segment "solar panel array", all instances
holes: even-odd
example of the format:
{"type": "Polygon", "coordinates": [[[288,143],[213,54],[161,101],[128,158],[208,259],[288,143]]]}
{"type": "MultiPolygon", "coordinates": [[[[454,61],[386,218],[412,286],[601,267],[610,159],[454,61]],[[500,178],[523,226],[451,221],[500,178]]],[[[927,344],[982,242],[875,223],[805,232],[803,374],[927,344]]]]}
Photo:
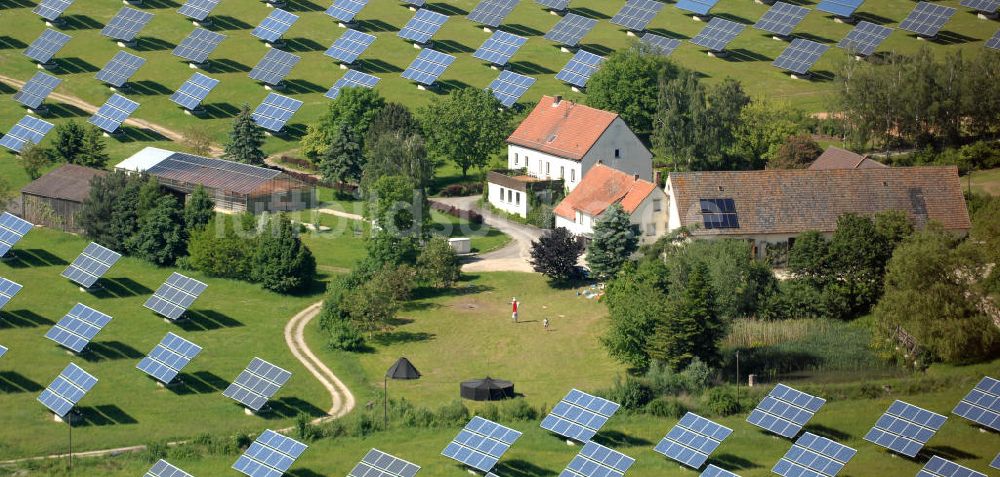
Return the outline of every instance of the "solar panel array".
{"type": "Polygon", "coordinates": [[[177,12],[195,21],[204,21],[212,12],[221,0],[187,0],[179,9],[177,12]]]}
{"type": "Polygon", "coordinates": [[[349,473],[347,477],[415,477],[421,467],[412,463],[376,449],[372,449],[365,456],[349,473]]]}
{"type": "Polygon", "coordinates": [[[38,72],[12,97],[15,101],[31,109],[37,109],[51,92],[61,83],[60,79],[42,72],[38,72]]]}
{"type": "Polygon", "coordinates": [[[610,21],[614,24],[622,26],[629,30],[636,31],[643,31],[664,6],[664,4],[655,0],[629,0],[610,21]]]}
{"type": "Polygon", "coordinates": [[[987,477],[985,474],[963,466],[937,456],[932,456],[922,469],[916,475],[916,477],[987,477]]]}
{"type": "MultiPolygon", "coordinates": [[[[3,146],[15,152],[20,153],[28,143],[39,144],[44,137],[53,127],[52,123],[30,116],[26,115],[13,126],[0,140],[0,146],[3,146]]],[[[3,251],[1,246],[0,251],[3,251]]]]}
{"type": "Polygon", "coordinates": [[[96,75],[96,79],[116,87],[121,87],[144,65],[146,60],[143,58],[124,51],[118,51],[115,55],[96,75]]]}
{"type": "Polygon", "coordinates": [[[536,0],[536,3],[548,9],[559,11],[566,10],[571,0],[536,0]]]}
{"type": "Polygon", "coordinates": [[[101,34],[112,39],[123,41],[132,41],[152,18],[154,14],[127,7],[123,7],[109,22],[101,31],[101,34]]]}
{"type": "Polygon", "coordinates": [[[960,5],[977,11],[989,14],[993,14],[1000,10],[1000,0],[961,0],[960,5]]]}
{"type": "Polygon", "coordinates": [[[556,78],[569,84],[581,88],[585,87],[590,78],[599,68],[604,58],[583,50],[578,50],[574,56],[561,71],[557,73],[556,78]]]}
{"type": "Polygon", "coordinates": [[[201,347],[169,331],[162,340],[153,348],[151,352],[138,363],[136,368],[165,384],[169,384],[182,371],[185,366],[201,352],[201,347]]]}
{"type": "Polygon", "coordinates": [[[195,63],[205,63],[210,55],[227,36],[201,28],[197,28],[190,34],[173,50],[172,54],[195,63]]]}
{"type": "Polygon", "coordinates": [[[91,390],[98,380],[77,365],[70,363],[64,369],[46,389],[36,399],[58,416],[65,417],[79,401],[91,390]]]}
{"type": "Polygon", "coordinates": [[[865,0],[821,0],[816,8],[819,11],[830,13],[839,17],[846,18],[850,18],[865,0]]]}
{"type": "Polygon", "coordinates": [[[868,441],[910,457],[915,457],[919,451],[944,423],[947,418],[941,415],[898,400],[897,399],[879,419],[871,430],[863,438],[868,441]]]}
{"type": "Polygon", "coordinates": [[[376,39],[376,36],[351,29],[347,29],[343,35],[334,42],[330,48],[324,54],[344,64],[352,64],[359,58],[376,39]]]}
{"type": "Polygon", "coordinates": [[[841,470],[853,457],[857,451],[853,449],[826,438],[807,432],[797,439],[791,448],[773,467],[772,472],[785,477],[801,477],[808,476],[835,477],[841,470]]]}
{"type": "Polygon", "coordinates": [[[425,4],[425,0],[403,0],[404,4],[416,7],[421,7],[425,4]]]}
{"type": "Polygon", "coordinates": [[[481,25],[497,28],[518,4],[518,0],[481,0],[467,16],[468,19],[481,25]]]}
{"type": "Polygon", "coordinates": [[[263,101],[253,112],[252,116],[258,125],[265,129],[276,133],[281,131],[285,125],[298,110],[304,102],[274,93],[269,93],[263,101]]]}
{"type": "Polygon", "coordinates": [[[787,36],[791,34],[794,29],[805,17],[810,12],[808,8],[778,1],[754,24],[754,28],[770,32],[780,36],[787,36]]]}
{"type": "Polygon", "coordinates": [[[291,377],[291,373],[266,361],[255,357],[244,370],[240,373],[232,384],[228,386],[222,395],[234,399],[253,411],[259,411],[267,402],[291,377]]]}
{"type": "Polygon", "coordinates": [[[423,49],[408,67],[401,75],[402,77],[416,82],[423,85],[430,86],[437,80],[454,61],[456,57],[430,49],[423,49]]]}
{"type": "Polygon", "coordinates": [[[657,445],[653,450],[694,469],[699,469],[719,446],[733,431],[726,427],[718,424],[688,411],[657,445]]]}
{"type": "Polygon", "coordinates": [[[189,110],[195,110],[212,90],[218,85],[219,81],[200,73],[194,73],[177,91],[172,94],[170,99],[175,103],[189,110]]]}
{"type": "Polygon", "coordinates": [[[22,285],[2,277],[0,277],[0,311],[4,308],[22,288],[22,285]]]}
{"type": "Polygon", "coordinates": [[[1000,432],[1000,381],[986,375],[956,406],[952,412],[959,416],[996,431],[1000,432]]]}
{"type": "Polygon", "coordinates": [[[427,43],[448,19],[448,16],[426,9],[420,9],[415,14],[397,34],[401,38],[422,44],[427,43]]]}
{"type": "Polygon", "coordinates": [[[4,356],[7,353],[8,349],[7,347],[0,345],[0,357],[4,356]]]}
{"type": "Polygon", "coordinates": [[[668,38],[652,33],[647,32],[641,37],[641,41],[652,48],[656,52],[664,56],[669,56],[683,42],[678,39],[668,38]]]}
{"type": "Polygon", "coordinates": [[[270,49],[248,74],[251,79],[257,80],[270,85],[277,85],[289,74],[296,64],[300,61],[300,57],[294,54],[274,49],[270,49]]]}
{"type": "Polygon", "coordinates": [[[747,418],[747,422],[783,437],[791,438],[798,434],[802,428],[825,403],[824,399],[804,393],[779,383],[758,405],[747,418]]]}
{"type": "Polygon", "coordinates": [[[495,31],[472,56],[498,66],[503,66],[507,64],[514,54],[527,42],[526,38],[502,31],[495,31]]]}
{"type": "Polygon", "coordinates": [[[865,21],[861,21],[855,27],[847,36],[838,43],[838,47],[844,49],[853,54],[865,56],[872,55],[878,47],[892,32],[891,28],[865,21]]]}
{"type": "Polygon", "coordinates": [[[99,109],[97,113],[89,118],[87,121],[108,133],[114,133],[129,116],[139,107],[139,103],[128,99],[118,94],[113,94],[99,109]]]}
{"type": "Polygon", "coordinates": [[[985,46],[988,48],[993,49],[1000,50],[1000,29],[991,38],[986,41],[985,46]]]}
{"type": "Polygon", "coordinates": [[[739,228],[739,220],[734,201],[732,198],[700,198],[699,203],[703,217],[703,224],[706,229],[724,229],[739,228]]]}
{"type": "Polygon", "coordinates": [[[325,11],[326,14],[341,22],[348,23],[352,22],[356,16],[367,4],[369,0],[335,0],[331,6],[325,11]]]}
{"type": "Polygon", "coordinates": [[[636,460],[626,455],[593,442],[587,442],[578,454],[574,457],[560,476],[565,477],[623,477],[626,472],[636,460]]]}
{"type": "Polygon", "coordinates": [[[540,427],[565,437],[582,442],[588,442],[615,413],[620,408],[619,404],[583,392],[573,388],[552,410],[541,422],[540,427]]]}
{"type": "Polygon", "coordinates": [[[298,20],[298,16],[281,9],[276,8],[256,27],[252,30],[251,35],[264,41],[269,43],[273,43],[280,39],[285,32],[298,20]]]}
{"type": "Polygon", "coordinates": [[[85,305],[78,303],[46,333],[45,337],[79,354],[101,330],[105,326],[111,321],[111,317],[85,305]]]}
{"type": "Polygon", "coordinates": [[[717,4],[719,0],[680,0],[674,5],[678,8],[695,14],[704,16],[709,14],[711,9],[717,4]]]}
{"type": "Polygon", "coordinates": [[[145,307],[167,318],[174,320],[179,319],[207,287],[204,283],[174,272],[156,291],[145,303],[145,307]]]}
{"type": "Polygon", "coordinates": [[[1000,453],[997,454],[997,455],[992,461],[990,465],[993,468],[1000,469],[1000,453]]]}
{"type": "Polygon", "coordinates": [[[24,52],[26,56],[42,64],[49,63],[55,55],[71,38],[69,35],[50,29],[46,29],[36,40],[34,40],[24,52]]]}
{"type": "Polygon", "coordinates": [[[809,40],[795,38],[791,43],[772,63],[772,65],[798,74],[806,74],[809,70],[831,46],[809,40]]]}
{"type": "Polygon", "coordinates": [[[447,445],[441,454],[475,469],[485,472],[489,472],[504,454],[522,434],[522,433],[475,415],[470,421],[459,433],[452,442],[447,445]]]}
{"type": "Polygon", "coordinates": [[[160,459],[148,470],[144,477],[193,477],[192,475],[171,464],[164,460],[160,459]]]}
{"type": "Polygon", "coordinates": [[[710,464],[700,475],[700,477],[741,477],[734,473],[710,464]]]}
{"type": "Polygon", "coordinates": [[[266,430],[251,445],[244,454],[237,459],[232,468],[246,475],[253,477],[282,477],[301,454],[309,447],[302,443],[271,430],[266,430]]]}
{"type": "Polygon", "coordinates": [[[88,288],[94,284],[101,277],[121,258],[121,255],[111,250],[92,242],[91,242],[77,258],[62,272],[61,276],[71,280],[80,285],[88,288]]]}
{"type": "Polygon", "coordinates": [[[352,87],[358,87],[371,89],[375,87],[381,79],[378,77],[354,70],[348,70],[345,75],[338,79],[332,87],[326,92],[325,97],[332,99],[336,99],[339,95],[342,89],[352,87]]]}
{"type": "Polygon", "coordinates": [[[711,51],[722,51],[733,40],[747,27],[743,24],[719,18],[712,18],[706,26],[693,38],[689,40],[692,43],[707,48],[711,51]]]}
{"type": "Polygon", "coordinates": [[[567,46],[576,46],[582,39],[597,24],[597,20],[585,17],[572,13],[568,13],[547,33],[544,36],[545,39],[567,46]]]}
{"type": "Polygon", "coordinates": [[[954,8],[923,1],[918,3],[905,19],[899,24],[898,28],[904,30],[909,31],[921,36],[930,37],[936,36],[945,23],[952,17],[957,10],[954,8]]]}
{"type": "Polygon", "coordinates": [[[7,212],[0,212],[0,257],[4,256],[35,226],[27,221],[7,212]]]}
{"type": "Polygon", "coordinates": [[[43,0],[31,11],[34,13],[49,21],[54,21],[74,2],[71,0],[43,0]]]}
{"type": "Polygon", "coordinates": [[[488,87],[501,104],[508,108],[513,106],[536,81],[534,78],[509,71],[502,71],[498,77],[488,87]]]}

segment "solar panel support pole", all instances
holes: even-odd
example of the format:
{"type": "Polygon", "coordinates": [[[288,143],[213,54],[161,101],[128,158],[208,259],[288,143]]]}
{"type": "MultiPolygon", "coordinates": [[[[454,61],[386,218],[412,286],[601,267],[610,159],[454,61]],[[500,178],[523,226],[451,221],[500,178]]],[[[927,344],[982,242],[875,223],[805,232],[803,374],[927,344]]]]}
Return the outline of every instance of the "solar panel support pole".
{"type": "Polygon", "coordinates": [[[705,22],[710,20],[711,16],[709,15],[702,16],[700,15],[692,15],[691,18],[693,21],[700,22],[705,22]]]}
{"type": "Polygon", "coordinates": [[[129,5],[140,6],[143,4],[143,0],[122,0],[123,5],[129,5]]]}
{"type": "Polygon", "coordinates": [[[116,41],[116,43],[119,47],[124,48],[132,48],[136,47],[138,43],[138,39],[135,39],[127,41],[121,40],[116,41]]]}
{"type": "Polygon", "coordinates": [[[388,379],[386,375],[384,378],[384,419],[385,429],[388,429],[388,418],[387,411],[388,407],[387,404],[388,400],[387,385],[387,381],[388,379]]]}
{"type": "Polygon", "coordinates": [[[848,24],[852,24],[856,22],[856,19],[852,16],[845,17],[839,16],[834,16],[832,20],[836,23],[848,24]]]}
{"type": "Polygon", "coordinates": [[[197,27],[207,28],[213,25],[213,22],[211,18],[207,18],[201,21],[197,20],[192,20],[192,24],[197,27]]]}
{"type": "Polygon", "coordinates": [[[981,12],[977,12],[977,17],[982,20],[995,20],[1000,18],[1000,9],[996,12],[992,13],[981,12]]]}
{"type": "Polygon", "coordinates": [[[58,18],[51,20],[47,20],[45,21],[45,25],[52,28],[60,28],[64,26],[65,26],[65,20],[60,17],[56,17],[58,18]]]}

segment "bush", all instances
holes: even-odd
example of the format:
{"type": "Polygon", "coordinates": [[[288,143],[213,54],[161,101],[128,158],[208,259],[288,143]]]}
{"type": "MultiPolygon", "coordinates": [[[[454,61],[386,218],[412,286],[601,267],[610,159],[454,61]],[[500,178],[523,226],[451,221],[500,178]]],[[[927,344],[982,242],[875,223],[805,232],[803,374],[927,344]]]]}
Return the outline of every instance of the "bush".
{"type": "Polygon", "coordinates": [[[329,327],[328,332],[329,333],[327,345],[330,349],[352,352],[361,351],[365,349],[365,342],[361,333],[349,322],[344,320],[340,320],[332,323],[329,327]]]}
{"type": "Polygon", "coordinates": [[[630,410],[635,410],[640,409],[648,403],[654,398],[653,390],[645,383],[635,378],[627,377],[624,381],[617,379],[611,388],[599,393],[603,397],[611,401],[619,403],[623,408],[630,410]]]}
{"type": "Polygon", "coordinates": [[[474,195],[481,194],[483,191],[483,184],[479,182],[470,182],[468,183],[451,184],[441,190],[441,196],[446,197],[454,197],[474,195]]]}
{"type": "Polygon", "coordinates": [[[474,211],[461,209],[444,203],[433,201],[429,201],[431,209],[438,211],[445,214],[469,221],[471,224],[478,225],[484,222],[482,215],[474,211]]]}
{"type": "Polygon", "coordinates": [[[732,392],[726,388],[718,387],[710,390],[705,397],[705,404],[708,410],[718,416],[728,416],[736,414],[741,411],[741,405],[732,392]]]}
{"type": "Polygon", "coordinates": [[[647,413],[657,417],[676,418],[682,417],[690,409],[677,399],[672,397],[660,397],[648,403],[644,409],[647,413]]]}
{"type": "Polygon", "coordinates": [[[469,420],[469,411],[460,400],[455,400],[440,407],[435,414],[435,424],[439,426],[444,426],[463,425],[469,420]]]}

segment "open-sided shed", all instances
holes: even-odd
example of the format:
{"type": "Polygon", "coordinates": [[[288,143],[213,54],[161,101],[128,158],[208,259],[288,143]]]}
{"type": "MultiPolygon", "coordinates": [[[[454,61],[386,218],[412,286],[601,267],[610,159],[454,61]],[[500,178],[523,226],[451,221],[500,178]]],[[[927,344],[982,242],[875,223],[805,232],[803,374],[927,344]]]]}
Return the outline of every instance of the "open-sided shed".
{"type": "Polygon", "coordinates": [[[23,187],[21,191],[23,218],[31,223],[65,231],[78,233],[82,231],[77,223],[77,216],[90,192],[90,184],[93,177],[105,175],[106,171],[70,164],[64,164],[23,187]]]}

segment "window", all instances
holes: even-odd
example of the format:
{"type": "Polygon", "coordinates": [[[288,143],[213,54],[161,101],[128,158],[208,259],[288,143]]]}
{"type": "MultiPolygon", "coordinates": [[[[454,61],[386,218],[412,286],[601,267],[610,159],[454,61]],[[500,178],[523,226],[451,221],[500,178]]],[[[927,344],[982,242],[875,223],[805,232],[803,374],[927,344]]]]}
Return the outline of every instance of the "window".
{"type": "Polygon", "coordinates": [[[565,177],[565,168],[564,166],[560,166],[560,170],[559,179],[564,179],[565,177]]]}
{"type": "Polygon", "coordinates": [[[619,159],[621,158],[621,150],[616,148],[614,151],[614,158],[619,159]]]}
{"type": "Polygon", "coordinates": [[[647,223],[646,235],[649,236],[655,236],[657,227],[656,228],[656,223],[649,223],[648,225],[647,223]]]}
{"type": "Polygon", "coordinates": [[[512,202],[512,197],[513,191],[510,189],[508,189],[507,192],[507,202],[512,202]]]}
{"type": "Polygon", "coordinates": [[[550,175],[550,162],[546,162],[545,165],[545,175],[548,176],[550,175]]]}
{"type": "Polygon", "coordinates": [[[499,189],[499,198],[500,202],[504,202],[505,197],[504,194],[504,189],[505,188],[501,187],[499,189]]]}
{"type": "Polygon", "coordinates": [[[538,175],[541,176],[543,172],[543,161],[540,159],[539,158],[538,165],[538,175]]]}
{"type": "Polygon", "coordinates": [[[520,204],[520,193],[518,192],[516,193],[515,194],[515,204],[519,206],[520,204]]]}
{"type": "Polygon", "coordinates": [[[570,182],[575,182],[575,169],[571,169],[570,172],[570,182]]]}
{"type": "Polygon", "coordinates": [[[654,199],[653,202],[653,211],[655,212],[659,212],[662,210],[661,207],[661,200],[659,199],[654,199]]]}
{"type": "Polygon", "coordinates": [[[513,162],[516,167],[519,163],[519,155],[518,153],[514,153],[514,160],[513,162]]]}
{"type": "Polygon", "coordinates": [[[575,219],[575,223],[582,223],[582,215],[578,210],[576,213],[575,219]]]}

